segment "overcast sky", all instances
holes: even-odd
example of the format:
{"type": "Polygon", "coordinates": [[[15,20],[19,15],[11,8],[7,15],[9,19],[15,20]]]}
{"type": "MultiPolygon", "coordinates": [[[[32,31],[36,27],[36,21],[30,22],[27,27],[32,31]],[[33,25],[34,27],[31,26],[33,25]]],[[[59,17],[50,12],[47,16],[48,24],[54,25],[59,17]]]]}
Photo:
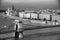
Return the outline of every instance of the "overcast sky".
{"type": "Polygon", "coordinates": [[[37,8],[35,9],[44,8],[58,8],[58,0],[3,0],[1,1],[2,5],[3,10],[4,9],[8,7],[11,7],[13,4],[15,7],[16,8],[22,9],[29,8],[37,8]]]}

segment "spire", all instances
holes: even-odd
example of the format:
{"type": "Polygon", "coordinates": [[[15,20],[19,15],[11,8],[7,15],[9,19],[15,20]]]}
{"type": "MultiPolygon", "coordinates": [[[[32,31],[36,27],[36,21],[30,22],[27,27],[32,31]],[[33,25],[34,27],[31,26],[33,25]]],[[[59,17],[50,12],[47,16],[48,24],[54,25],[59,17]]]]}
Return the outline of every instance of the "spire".
{"type": "Polygon", "coordinates": [[[12,5],[12,10],[14,10],[14,5],[12,5]]]}

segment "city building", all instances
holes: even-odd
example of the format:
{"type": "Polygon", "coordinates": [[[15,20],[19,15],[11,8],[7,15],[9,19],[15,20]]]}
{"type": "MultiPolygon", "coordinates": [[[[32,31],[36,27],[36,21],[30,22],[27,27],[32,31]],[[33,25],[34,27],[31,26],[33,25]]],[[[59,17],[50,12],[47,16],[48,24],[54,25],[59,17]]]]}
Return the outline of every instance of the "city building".
{"type": "Polygon", "coordinates": [[[23,12],[19,12],[19,17],[23,18],[23,16],[25,12],[21,11],[23,12]]]}
{"type": "Polygon", "coordinates": [[[24,18],[30,19],[30,14],[32,13],[28,12],[25,12],[24,15],[23,19],[24,18]]]}
{"type": "Polygon", "coordinates": [[[31,19],[38,19],[38,15],[37,12],[31,12],[31,19]]]}
{"type": "Polygon", "coordinates": [[[39,19],[43,19],[43,21],[45,17],[46,20],[50,20],[50,14],[39,14],[39,19]]]}
{"type": "Polygon", "coordinates": [[[9,16],[10,16],[10,9],[9,7],[6,11],[6,15],[9,16]]]}

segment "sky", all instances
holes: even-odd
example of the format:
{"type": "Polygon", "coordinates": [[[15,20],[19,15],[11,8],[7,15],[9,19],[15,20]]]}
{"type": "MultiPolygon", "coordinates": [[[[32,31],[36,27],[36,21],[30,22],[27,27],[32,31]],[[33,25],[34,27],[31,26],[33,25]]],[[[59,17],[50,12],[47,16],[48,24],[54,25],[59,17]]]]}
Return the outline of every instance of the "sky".
{"type": "Polygon", "coordinates": [[[13,5],[16,7],[14,8],[20,9],[31,8],[32,9],[33,7],[33,9],[46,8],[58,8],[58,0],[1,0],[1,8],[4,9],[5,9],[12,6],[13,5]]]}

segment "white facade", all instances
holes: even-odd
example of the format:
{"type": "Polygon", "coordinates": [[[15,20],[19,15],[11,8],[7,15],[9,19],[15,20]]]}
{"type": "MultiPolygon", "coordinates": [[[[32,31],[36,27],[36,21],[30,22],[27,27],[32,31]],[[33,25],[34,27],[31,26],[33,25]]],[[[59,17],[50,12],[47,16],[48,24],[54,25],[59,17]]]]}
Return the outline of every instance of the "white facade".
{"type": "Polygon", "coordinates": [[[8,8],[7,12],[6,10],[6,15],[9,16],[10,14],[10,8],[8,8]]]}
{"type": "Polygon", "coordinates": [[[6,15],[8,16],[12,16],[14,11],[12,9],[8,8],[7,12],[6,10],[6,15]]]}
{"type": "Polygon", "coordinates": [[[6,15],[9,16],[9,12],[7,11],[6,10],[6,15]]]}
{"type": "Polygon", "coordinates": [[[19,17],[23,18],[24,12],[19,12],[19,17]]]}
{"type": "Polygon", "coordinates": [[[36,19],[38,18],[38,14],[36,13],[31,13],[31,18],[36,19]]]}
{"type": "Polygon", "coordinates": [[[60,15],[52,15],[52,21],[54,20],[58,20],[56,21],[60,22],[60,15]]]}
{"type": "Polygon", "coordinates": [[[9,16],[12,16],[12,12],[10,12],[9,16]]]}
{"type": "Polygon", "coordinates": [[[30,18],[30,12],[26,13],[24,13],[24,18],[30,18]]]}
{"type": "Polygon", "coordinates": [[[42,19],[47,18],[45,19],[50,20],[50,14],[39,14],[39,19],[42,19]]]}

